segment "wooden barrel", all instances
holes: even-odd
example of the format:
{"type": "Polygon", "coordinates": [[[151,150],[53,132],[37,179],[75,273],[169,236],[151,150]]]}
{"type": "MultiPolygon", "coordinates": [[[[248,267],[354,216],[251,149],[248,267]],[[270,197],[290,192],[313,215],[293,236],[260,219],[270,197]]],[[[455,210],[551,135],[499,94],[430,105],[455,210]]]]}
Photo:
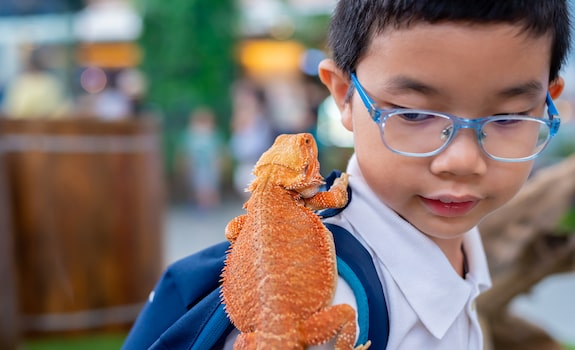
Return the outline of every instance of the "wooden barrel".
{"type": "Polygon", "coordinates": [[[9,197],[10,189],[7,184],[7,171],[4,154],[0,151],[0,282],[0,349],[10,350],[14,350],[18,348],[19,333],[18,312],[18,304],[16,284],[16,276],[14,258],[13,232],[11,222],[11,210],[9,197]]]}
{"type": "Polygon", "coordinates": [[[63,332],[98,329],[108,329],[131,324],[148,296],[162,270],[162,224],[164,195],[158,123],[151,120],[137,119],[110,122],[92,119],[71,118],[56,120],[26,120],[0,119],[0,145],[5,155],[8,173],[7,180],[11,189],[11,204],[22,328],[25,333],[63,332]]]}

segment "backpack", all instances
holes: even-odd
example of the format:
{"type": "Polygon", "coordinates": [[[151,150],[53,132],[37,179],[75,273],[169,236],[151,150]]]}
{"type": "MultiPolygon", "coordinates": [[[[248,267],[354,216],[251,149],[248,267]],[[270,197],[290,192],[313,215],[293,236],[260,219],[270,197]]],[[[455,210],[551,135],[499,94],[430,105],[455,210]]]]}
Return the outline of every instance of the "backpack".
{"type": "MultiPolygon", "coordinates": [[[[229,242],[222,242],[180,260],[170,266],[164,273],[137,319],[123,345],[122,350],[161,349],[180,349],[205,350],[222,348],[226,337],[234,328],[226,314],[220,296],[220,276],[229,246],[229,242]]],[[[357,343],[362,344],[370,340],[372,349],[386,349],[389,332],[389,325],[387,308],[383,290],[370,254],[356,238],[345,229],[337,225],[325,223],[326,227],[333,233],[336,251],[338,274],[349,284],[356,298],[358,323],[360,331],[357,343]]],[[[343,209],[326,209],[320,213],[323,218],[333,216],[343,209]]],[[[341,173],[333,172],[326,180],[328,188],[341,173]]],[[[351,202],[351,192],[348,187],[349,198],[351,202]]]]}

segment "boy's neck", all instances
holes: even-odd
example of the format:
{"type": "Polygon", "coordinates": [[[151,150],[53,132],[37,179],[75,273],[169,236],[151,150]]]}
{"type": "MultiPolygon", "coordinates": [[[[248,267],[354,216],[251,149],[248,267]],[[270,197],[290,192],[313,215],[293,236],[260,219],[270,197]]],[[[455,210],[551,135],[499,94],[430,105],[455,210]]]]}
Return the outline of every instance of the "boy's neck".
{"type": "Polygon", "coordinates": [[[444,254],[452,266],[459,276],[465,279],[466,269],[465,254],[463,248],[463,238],[449,239],[449,240],[433,238],[431,239],[437,244],[444,254]]]}

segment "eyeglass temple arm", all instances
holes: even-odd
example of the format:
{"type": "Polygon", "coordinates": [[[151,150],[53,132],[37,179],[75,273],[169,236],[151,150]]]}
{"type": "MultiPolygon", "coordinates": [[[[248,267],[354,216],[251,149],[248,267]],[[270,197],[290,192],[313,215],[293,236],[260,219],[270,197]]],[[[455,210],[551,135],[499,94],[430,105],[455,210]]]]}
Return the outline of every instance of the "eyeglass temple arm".
{"type": "Polygon", "coordinates": [[[557,109],[549,92],[547,92],[546,101],[547,106],[548,110],[548,113],[551,119],[552,118],[559,117],[559,114],[557,109]]]}
{"type": "Polygon", "coordinates": [[[558,131],[560,126],[561,121],[560,118],[559,113],[553,101],[551,96],[548,91],[546,98],[547,110],[547,112],[551,123],[550,128],[550,133],[551,137],[552,137],[557,134],[558,131]]]}
{"type": "Polygon", "coordinates": [[[379,112],[375,107],[373,100],[369,97],[358,80],[354,72],[351,72],[350,74],[353,84],[357,91],[365,106],[368,110],[373,119],[377,121],[380,117],[379,112]]]}

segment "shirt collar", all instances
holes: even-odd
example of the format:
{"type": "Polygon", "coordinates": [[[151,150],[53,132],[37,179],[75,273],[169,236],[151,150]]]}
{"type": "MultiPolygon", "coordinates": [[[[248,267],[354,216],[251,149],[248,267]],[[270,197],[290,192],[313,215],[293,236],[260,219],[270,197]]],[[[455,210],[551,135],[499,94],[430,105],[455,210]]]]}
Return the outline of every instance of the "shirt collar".
{"type": "Polygon", "coordinates": [[[350,161],[347,171],[350,175],[350,183],[353,193],[353,199],[342,215],[369,248],[376,260],[386,269],[426,328],[437,338],[442,338],[458,316],[466,306],[470,298],[491,285],[486,259],[477,228],[465,233],[463,248],[466,254],[469,271],[464,280],[455,271],[439,247],[430,239],[388,207],[373,193],[364,180],[355,156],[350,161]]]}

